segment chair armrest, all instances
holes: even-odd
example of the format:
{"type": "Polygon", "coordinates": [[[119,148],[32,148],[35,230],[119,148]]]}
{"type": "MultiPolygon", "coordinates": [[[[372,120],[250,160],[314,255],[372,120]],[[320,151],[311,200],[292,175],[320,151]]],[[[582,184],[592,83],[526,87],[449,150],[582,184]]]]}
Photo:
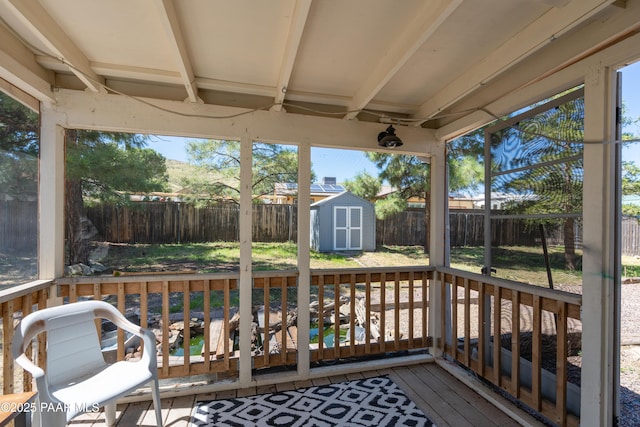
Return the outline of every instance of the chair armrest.
{"type": "Polygon", "coordinates": [[[47,402],[58,401],[49,392],[49,387],[45,371],[35,364],[24,354],[18,356],[15,360],[22,368],[31,374],[36,383],[36,387],[39,394],[39,399],[47,402]]]}
{"type": "Polygon", "coordinates": [[[15,359],[15,360],[23,369],[27,371],[36,379],[40,378],[45,376],[45,371],[35,364],[24,354],[15,359]]]}

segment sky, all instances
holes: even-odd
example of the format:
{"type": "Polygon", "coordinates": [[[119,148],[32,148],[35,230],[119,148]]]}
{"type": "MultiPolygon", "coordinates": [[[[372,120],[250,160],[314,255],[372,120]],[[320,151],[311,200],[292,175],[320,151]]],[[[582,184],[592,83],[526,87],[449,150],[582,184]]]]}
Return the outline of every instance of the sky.
{"type": "MultiPolygon", "coordinates": [[[[627,115],[632,118],[636,119],[640,119],[640,61],[622,69],[622,94],[623,102],[627,109],[627,115]]],[[[628,146],[623,146],[623,160],[628,161],[634,161],[640,165],[640,143],[635,143],[628,146]]],[[[635,134],[633,135],[640,135],[640,122],[622,130],[635,134]]]]}
{"type": "MultiPolygon", "coordinates": [[[[365,171],[375,176],[378,172],[377,168],[367,158],[363,152],[352,150],[341,150],[313,147],[311,151],[312,168],[319,182],[323,177],[335,177],[339,183],[351,179],[359,173],[365,171]]],[[[640,61],[622,69],[623,75],[623,101],[627,108],[627,115],[635,119],[640,118],[640,61]]],[[[149,147],[161,153],[167,158],[186,162],[188,160],[182,142],[184,138],[153,136],[149,143],[149,147]]],[[[640,165],[640,142],[623,147],[623,161],[634,161],[640,165]]],[[[640,136],[640,123],[624,130],[640,136]]]]}

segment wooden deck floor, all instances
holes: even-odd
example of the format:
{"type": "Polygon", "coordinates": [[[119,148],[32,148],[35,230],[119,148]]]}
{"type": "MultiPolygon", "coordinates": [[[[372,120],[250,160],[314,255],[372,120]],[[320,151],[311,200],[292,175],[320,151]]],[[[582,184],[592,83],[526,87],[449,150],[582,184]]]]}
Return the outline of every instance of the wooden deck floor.
{"type": "MultiPolygon", "coordinates": [[[[280,384],[262,387],[186,396],[162,400],[162,411],[165,427],[177,427],[188,426],[196,401],[242,397],[257,394],[282,391],[340,382],[386,374],[409,396],[438,427],[490,426],[516,426],[521,425],[435,363],[424,364],[363,372],[355,374],[341,375],[300,382],[280,384]]],[[[144,426],[156,426],[152,402],[139,402],[126,405],[117,405],[117,427],[144,426]]],[[[82,415],[73,420],[68,426],[81,427],[105,427],[104,414],[100,412],[82,415]]],[[[520,415],[527,425],[543,426],[528,415],[511,405],[511,409],[520,415]]]]}

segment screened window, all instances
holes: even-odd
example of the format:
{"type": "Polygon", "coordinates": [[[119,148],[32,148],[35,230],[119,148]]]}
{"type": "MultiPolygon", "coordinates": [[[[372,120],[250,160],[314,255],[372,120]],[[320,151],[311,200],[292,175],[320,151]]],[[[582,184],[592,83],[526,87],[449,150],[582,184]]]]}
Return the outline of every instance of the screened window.
{"type": "Polygon", "coordinates": [[[491,160],[486,172],[485,209],[485,224],[490,233],[485,235],[485,247],[490,249],[485,255],[485,268],[493,268],[496,276],[552,288],[555,284],[572,285],[581,283],[582,200],[583,186],[583,144],[584,110],[583,91],[579,89],[488,128],[485,132],[485,156],[491,160]]]}
{"type": "Polygon", "coordinates": [[[0,290],[28,282],[37,278],[38,195],[39,118],[38,114],[0,91],[0,290]]]}

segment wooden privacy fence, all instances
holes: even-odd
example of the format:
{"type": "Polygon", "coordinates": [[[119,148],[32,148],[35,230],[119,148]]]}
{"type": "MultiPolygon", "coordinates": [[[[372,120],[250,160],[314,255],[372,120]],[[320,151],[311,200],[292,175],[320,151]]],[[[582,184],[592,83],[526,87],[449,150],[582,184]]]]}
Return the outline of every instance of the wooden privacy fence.
{"type": "MultiPolygon", "coordinates": [[[[99,204],[87,208],[87,215],[104,241],[119,243],[180,243],[222,241],[237,241],[239,234],[239,206],[231,203],[199,208],[185,203],[171,202],[138,202],[127,206],[99,204]]],[[[0,250],[34,250],[37,233],[37,201],[0,201],[0,250]]],[[[261,242],[284,242],[297,240],[297,206],[256,204],[253,208],[253,240],[261,242]]],[[[376,222],[376,245],[424,246],[425,232],[425,214],[423,209],[409,209],[376,222]]],[[[480,210],[451,210],[449,215],[451,247],[484,246],[484,212],[480,210]]],[[[495,220],[491,231],[493,244],[497,246],[540,246],[540,238],[538,226],[527,226],[523,220],[508,218],[495,220]]],[[[640,255],[640,225],[635,218],[624,218],[622,226],[622,254],[636,256],[640,255]]],[[[546,229],[548,245],[562,244],[562,226],[546,229]]],[[[582,234],[581,222],[577,220],[576,233],[579,245],[582,234]]]]}
{"type": "MultiPolygon", "coordinates": [[[[118,206],[101,204],[87,208],[87,215],[105,241],[120,243],[178,243],[220,241],[237,241],[239,234],[239,206],[234,204],[222,204],[199,208],[189,204],[172,202],[140,202],[127,206],[118,206]]],[[[253,240],[259,242],[284,242],[297,240],[297,205],[278,205],[256,204],[253,208],[253,240]]],[[[423,209],[409,209],[376,222],[376,245],[423,246],[425,241],[425,213],[423,209]]],[[[449,212],[451,247],[484,246],[484,212],[480,210],[457,210],[449,212]]],[[[493,244],[497,246],[540,246],[539,227],[525,224],[522,220],[507,218],[494,220],[491,232],[493,244]]],[[[547,229],[547,244],[562,244],[561,227],[547,229]]],[[[582,236],[581,230],[577,229],[575,235],[582,236]]],[[[635,246],[640,246],[640,242],[636,242],[635,246]]]]}
{"type": "Polygon", "coordinates": [[[0,251],[10,250],[22,252],[27,251],[35,253],[37,245],[37,227],[38,217],[37,202],[31,201],[4,201],[0,200],[0,251]]]}
{"type": "MultiPolygon", "coordinates": [[[[190,204],[169,202],[141,202],[127,206],[118,206],[101,204],[87,208],[87,215],[105,241],[120,243],[178,243],[224,241],[237,241],[239,237],[239,206],[231,203],[204,207],[196,207],[190,204]]],[[[279,242],[296,241],[297,208],[291,205],[253,205],[253,241],[279,242]]]]}
{"type": "Polygon", "coordinates": [[[621,230],[621,238],[622,254],[630,256],[640,256],[640,224],[637,218],[629,217],[624,217],[622,221],[621,230]]]}

